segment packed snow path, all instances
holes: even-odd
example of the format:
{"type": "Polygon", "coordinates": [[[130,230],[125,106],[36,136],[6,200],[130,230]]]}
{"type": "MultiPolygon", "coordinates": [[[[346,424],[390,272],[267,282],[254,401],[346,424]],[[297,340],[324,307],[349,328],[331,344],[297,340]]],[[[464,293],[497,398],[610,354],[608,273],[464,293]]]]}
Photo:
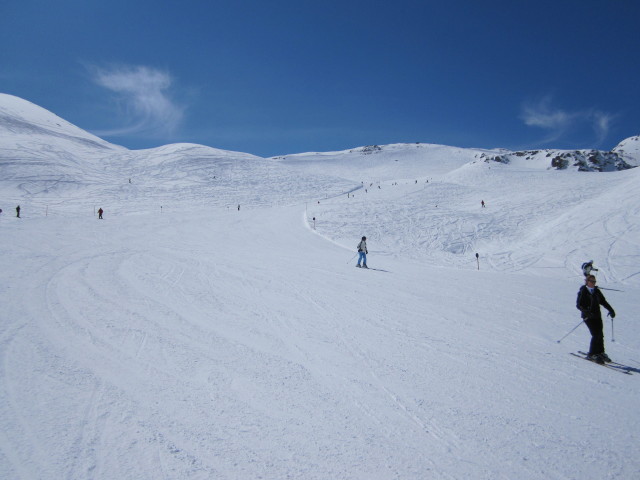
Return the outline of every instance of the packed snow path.
{"type": "MultiPolygon", "coordinates": [[[[120,217],[3,219],[2,296],[0,406],[0,477],[21,479],[260,478],[340,479],[441,478],[508,479],[633,478],[640,469],[638,450],[640,375],[625,376],[571,357],[566,352],[585,347],[589,337],[582,327],[560,345],[555,342],[579,320],[573,302],[580,279],[534,278],[528,274],[438,267],[400,257],[376,255],[376,243],[370,243],[369,264],[379,271],[355,269],[354,246],[342,247],[313,232],[301,206],[236,210],[217,208],[193,212],[120,217]]],[[[608,350],[614,358],[637,366],[640,329],[632,313],[639,310],[637,290],[606,293],[619,315],[616,345],[608,350]]]]}

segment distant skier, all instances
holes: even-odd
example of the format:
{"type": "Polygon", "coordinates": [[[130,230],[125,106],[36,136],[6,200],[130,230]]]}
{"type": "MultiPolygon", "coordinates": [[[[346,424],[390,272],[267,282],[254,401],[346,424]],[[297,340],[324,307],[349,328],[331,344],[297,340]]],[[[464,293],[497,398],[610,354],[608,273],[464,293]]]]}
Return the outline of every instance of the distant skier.
{"type": "Polygon", "coordinates": [[[366,236],[363,236],[360,242],[357,247],[357,249],[359,254],[358,261],[356,266],[359,268],[368,268],[366,262],[366,256],[368,253],[366,241],[366,236]],[[361,267],[361,262],[363,262],[362,266],[361,267]]]}
{"type": "Polygon", "coordinates": [[[585,284],[579,290],[577,297],[576,307],[581,311],[581,317],[589,329],[591,336],[590,346],[587,358],[600,364],[607,362],[611,362],[611,360],[605,352],[603,328],[600,305],[604,306],[608,310],[610,317],[615,318],[615,312],[605,298],[602,292],[596,285],[596,278],[592,275],[588,275],[585,280],[585,284]]]}
{"type": "Polygon", "coordinates": [[[481,200],[481,204],[482,208],[485,208],[485,204],[484,200],[481,200]]]}
{"type": "Polygon", "coordinates": [[[238,204],[237,209],[239,212],[240,210],[240,204],[238,204]]]}
{"type": "Polygon", "coordinates": [[[593,260],[591,260],[588,262],[583,263],[581,267],[584,275],[586,277],[590,275],[592,271],[598,271],[598,269],[594,268],[593,265],[593,260]]]}
{"type": "Polygon", "coordinates": [[[101,207],[98,211],[99,219],[103,219],[103,210],[101,207]]]}
{"type": "Polygon", "coordinates": [[[19,204],[16,208],[17,219],[18,218],[20,218],[20,212],[21,208],[19,204]]]}

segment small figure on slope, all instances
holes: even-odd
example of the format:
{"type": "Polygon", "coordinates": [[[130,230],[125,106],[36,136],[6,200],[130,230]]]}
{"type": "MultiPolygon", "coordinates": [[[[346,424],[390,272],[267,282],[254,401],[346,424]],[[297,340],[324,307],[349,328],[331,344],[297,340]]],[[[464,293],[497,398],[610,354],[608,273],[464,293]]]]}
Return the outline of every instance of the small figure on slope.
{"type": "Polygon", "coordinates": [[[598,269],[594,268],[593,265],[593,260],[591,260],[588,262],[583,263],[581,267],[584,275],[586,277],[590,275],[592,271],[598,271],[598,269]]]}
{"type": "Polygon", "coordinates": [[[103,209],[101,208],[99,208],[98,213],[99,216],[98,217],[99,219],[103,219],[103,209]]]}
{"type": "Polygon", "coordinates": [[[366,256],[368,253],[366,242],[366,236],[363,236],[360,242],[357,247],[357,250],[359,254],[358,261],[356,266],[360,268],[368,268],[367,265],[366,260],[366,256]],[[362,266],[361,267],[361,262],[363,262],[362,266]]]}
{"type": "Polygon", "coordinates": [[[577,297],[576,307],[581,311],[581,317],[591,333],[591,341],[587,359],[594,361],[601,364],[612,361],[605,352],[604,342],[603,325],[600,306],[604,306],[608,310],[610,317],[615,318],[615,311],[607,301],[600,289],[596,285],[596,278],[592,275],[586,275],[585,284],[579,290],[577,297]]]}

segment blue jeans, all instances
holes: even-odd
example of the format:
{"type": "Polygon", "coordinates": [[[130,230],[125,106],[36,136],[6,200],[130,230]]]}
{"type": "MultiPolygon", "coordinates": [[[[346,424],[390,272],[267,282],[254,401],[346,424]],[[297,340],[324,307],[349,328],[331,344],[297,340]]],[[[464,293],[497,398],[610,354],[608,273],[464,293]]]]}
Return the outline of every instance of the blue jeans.
{"type": "Polygon", "coordinates": [[[359,251],[359,256],[357,264],[360,265],[362,260],[363,262],[363,264],[366,265],[366,253],[362,251],[360,253],[359,251]]]}

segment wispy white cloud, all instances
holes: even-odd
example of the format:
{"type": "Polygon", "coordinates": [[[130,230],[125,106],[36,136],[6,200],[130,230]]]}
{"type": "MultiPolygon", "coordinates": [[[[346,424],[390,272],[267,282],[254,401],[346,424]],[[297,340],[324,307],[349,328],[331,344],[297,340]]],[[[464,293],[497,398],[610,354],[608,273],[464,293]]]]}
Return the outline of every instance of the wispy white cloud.
{"type": "Polygon", "coordinates": [[[592,112],[593,122],[593,127],[595,131],[598,138],[598,144],[602,143],[608,135],[613,121],[615,119],[615,115],[597,111],[592,112]]]}
{"type": "Polygon", "coordinates": [[[135,134],[164,135],[172,133],[180,124],[184,115],[184,108],[171,99],[169,95],[169,89],[172,84],[172,79],[169,73],[143,66],[120,66],[107,68],[90,67],[93,81],[98,85],[115,93],[120,109],[119,113],[124,116],[124,127],[96,133],[106,136],[119,136],[135,134]]]}
{"type": "Polygon", "coordinates": [[[574,132],[588,126],[592,129],[595,136],[595,143],[600,144],[607,138],[615,115],[593,109],[588,109],[577,111],[567,111],[554,107],[552,96],[546,96],[534,101],[528,101],[523,104],[520,117],[526,125],[541,128],[547,131],[547,135],[541,142],[545,144],[564,139],[574,132]]]}

